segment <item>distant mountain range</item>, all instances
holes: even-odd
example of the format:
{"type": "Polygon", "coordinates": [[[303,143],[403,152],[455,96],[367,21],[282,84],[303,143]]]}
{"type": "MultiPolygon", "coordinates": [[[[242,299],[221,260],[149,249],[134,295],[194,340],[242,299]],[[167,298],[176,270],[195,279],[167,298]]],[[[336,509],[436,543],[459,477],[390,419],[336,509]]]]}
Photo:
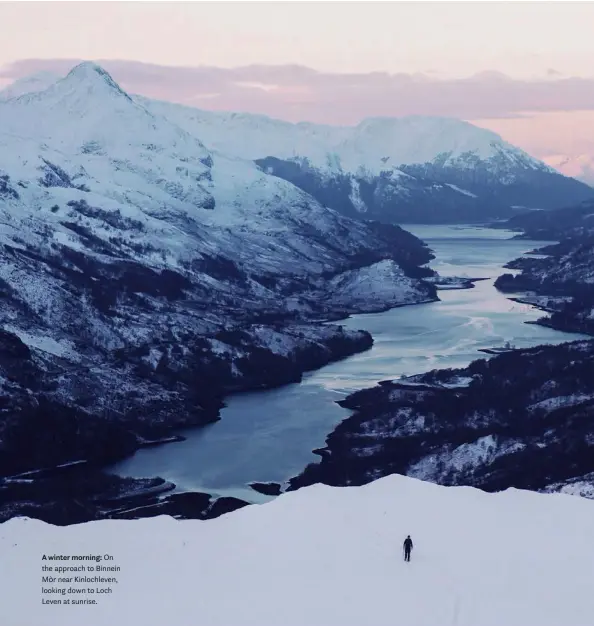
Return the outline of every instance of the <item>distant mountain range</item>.
{"type": "Polygon", "coordinates": [[[465,223],[512,216],[527,209],[562,207],[594,196],[594,190],[581,182],[564,176],[549,166],[508,143],[492,132],[456,119],[425,117],[385,118],[366,119],[355,127],[334,127],[305,123],[293,124],[257,115],[203,111],[174,104],[137,98],[151,111],[165,116],[183,128],[195,134],[211,147],[252,159],[268,172],[291,182],[315,197],[322,203],[349,216],[395,223],[465,223]]]}
{"type": "MultiPolygon", "coordinates": [[[[290,182],[314,197],[322,204],[350,217],[377,220],[390,223],[457,223],[480,222],[494,218],[507,218],[527,209],[546,209],[564,207],[594,197],[594,190],[584,183],[563,175],[552,167],[504,141],[495,133],[456,119],[429,117],[379,118],[366,119],[353,128],[303,123],[294,124],[260,115],[207,111],[132,95],[133,100],[151,113],[164,118],[204,144],[208,149],[254,161],[266,172],[290,182]]],[[[4,91],[10,96],[43,89],[56,80],[51,74],[45,73],[19,80],[4,91]]]]}

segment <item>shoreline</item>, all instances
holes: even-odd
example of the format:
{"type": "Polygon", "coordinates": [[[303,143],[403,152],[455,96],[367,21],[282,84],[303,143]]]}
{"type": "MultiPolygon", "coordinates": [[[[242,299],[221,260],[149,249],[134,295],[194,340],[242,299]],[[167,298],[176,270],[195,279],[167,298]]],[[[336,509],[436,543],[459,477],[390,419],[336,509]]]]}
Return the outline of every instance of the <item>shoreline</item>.
{"type": "MultiPolygon", "coordinates": [[[[548,344],[527,348],[487,348],[479,350],[494,357],[487,359],[476,358],[467,367],[449,370],[433,370],[402,380],[388,380],[350,394],[337,404],[354,411],[326,437],[326,446],[313,452],[321,458],[290,480],[288,491],[319,482],[337,486],[360,485],[391,473],[398,473],[445,485],[465,485],[495,491],[511,487],[538,490],[558,488],[564,484],[592,475],[594,468],[587,417],[594,405],[594,383],[588,375],[591,371],[594,328],[593,320],[580,317],[594,294],[584,288],[578,292],[570,266],[559,283],[539,282],[539,268],[554,266],[555,258],[570,245],[564,241],[547,249],[551,254],[540,256],[543,250],[533,250],[532,259],[528,253],[509,262],[502,268],[523,269],[520,275],[502,274],[494,282],[494,288],[511,301],[527,305],[551,315],[523,323],[586,336],[555,345],[548,344]],[[576,308],[571,305],[576,296],[581,304],[576,308]],[[531,413],[540,417],[535,421],[531,419],[531,413]]],[[[532,239],[524,232],[521,240],[532,239]]]]}
{"type": "MultiPolygon", "coordinates": [[[[201,492],[176,492],[176,485],[159,477],[135,479],[110,473],[107,469],[115,463],[131,457],[143,448],[154,447],[184,441],[185,437],[177,432],[180,426],[165,429],[164,435],[154,437],[137,435],[133,450],[105,463],[98,459],[83,458],[76,461],[68,461],[52,467],[38,467],[0,477],[0,522],[23,515],[31,516],[55,525],[66,525],[99,519],[133,518],[153,514],[167,514],[184,519],[210,519],[250,503],[230,496],[216,496],[201,492]],[[78,495],[76,506],[68,508],[59,494],[85,482],[87,491],[78,495]],[[115,489],[122,490],[116,498],[110,497],[109,492],[115,489]],[[118,505],[128,500],[131,506],[122,508],[118,505]],[[53,502],[48,496],[52,491],[57,495],[53,502]]],[[[314,358],[312,362],[294,363],[295,373],[290,380],[274,380],[258,384],[239,384],[234,387],[224,386],[219,406],[209,421],[194,425],[183,425],[182,429],[203,427],[221,420],[220,411],[225,405],[225,399],[232,395],[277,388],[302,381],[304,374],[370,349],[373,345],[373,337],[364,330],[353,334],[344,348],[337,346],[327,348],[331,353],[330,357],[314,358]]],[[[319,327],[345,320],[355,315],[384,312],[394,308],[424,304],[440,301],[437,295],[414,302],[351,312],[343,316],[328,315],[324,320],[308,321],[304,326],[319,327]]],[[[281,329],[293,327],[291,323],[278,322],[281,329]]]]}
{"type": "MultiPolygon", "coordinates": [[[[295,380],[276,382],[269,384],[255,386],[239,385],[235,388],[227,388],[221,399],[221,408],[225,407],[225,401],[229,396],[242,393],[247,393],[264,389],[280,388],[288,384],[301,381],[306,372],[314,371],[329,363],[338,361],[371,348],[373,344],[373,337],[367,332],[369,336],[368,345],[357,347],[320,364],[315,364],[311,367],[302,367],[295,380]]],[[[173,514],[181,509],[176,503],[177,497],[185,494],[174,493],[172,497],[164,497],[162,493],[155,501],[155,494],[151,492],[134,492],[134,487],[131,482],[128,487],[133,490],[131,496],[135,499],[136,504],[133,510],[147,514],[151,511],[169,511],[173,514]]],[[[360,315],[379,313],[406,306],[413,306],[441,301],[436,292],[435,297],[427,298],[416,302],[404,303],[395,306],[373,307],[364,311],[352,311],[343,316],[335,315],[326,316],[323,320],[318,319],[311,323],[325,325],[338,322],[360,315]]],[[[438,291],[440,288],[462,290],[475,288],[474,282],[492,280],[488,277],[473,278],[447,277],[434,276],[424,280],[438,291]]],[[[169,443],[182,441],[186,438],[174,431],[161,437],[147,438],[142,441],[138,441],[136,449],[123,458],[131,458],[140,448],[159,446],[169,443]]],[[[184,516],[188,514],[200,518],[204,515],[205,509],[197,507],[183,507],[183,513],[175,513],[184,516]]],[[[114,463],[110,461],[108,465],[101,465],[97,468],[112,480],[117,481],[126,481],[125,477],[105,472],[114,463]]],[[[113,510],[107,516],[123,514],[123,511],[113,510]]],[[[213,422],[221,419],[218,409],[213,422]]],[[[201,494],[201,497],[212,497],[211,494],[201,494]]],[[[286,323],[279,322],[281,327],[287,327],[286,323]]],[[[172,484],[171,490],[175,490],[176,486],[172,484]]],[[[253,490],[261,493],[260,489],[253,490]]],[[[158,478],[147,480],[160,480],[158,478]]],[[[185,431],[188,427],[182,427],[185,431]]],[[[319,453],[315,449],[314,454],[319,453]]]]}

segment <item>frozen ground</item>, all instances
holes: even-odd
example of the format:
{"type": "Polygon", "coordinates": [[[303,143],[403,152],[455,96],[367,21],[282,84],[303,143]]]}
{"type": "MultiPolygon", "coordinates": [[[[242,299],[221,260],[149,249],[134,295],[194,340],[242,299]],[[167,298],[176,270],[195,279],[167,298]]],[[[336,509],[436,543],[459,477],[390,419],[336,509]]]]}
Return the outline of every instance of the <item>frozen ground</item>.
{"type": "Polygon", "coordinates": [[[334,488],[318,485],[284,495],[267,504],[251,506],[212,521],[179,521],[164,517],[128,522],[104,521],[58,529],[35,520],[13,519],[0,526],[0,551],[2,555],[0,621],[5,626],[101,626],[127,624],[193,626],[339,626],[504,626],[591,626],[594,607],[591,585],[594,575],[594,502],[574,496],[510,490],[492,495],[470,488],[449,488],[394,475],[362,487],[334,488]],[[103,595],[94,606],[41,605],[41,559],[43,554],[112,554],[121,571],[117,573],[112,595],[103,595]],[[411,563],[402,562],[401,543],[409,532],[415,543],[411,563]]]}

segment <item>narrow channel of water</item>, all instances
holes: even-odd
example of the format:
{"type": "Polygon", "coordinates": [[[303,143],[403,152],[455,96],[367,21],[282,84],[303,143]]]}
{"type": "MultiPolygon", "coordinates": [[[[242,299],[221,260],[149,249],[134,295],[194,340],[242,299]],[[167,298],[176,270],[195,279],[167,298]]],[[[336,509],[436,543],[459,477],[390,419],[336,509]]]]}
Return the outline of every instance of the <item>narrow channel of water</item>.
{"type": "Polygon", "coordinates": [[[488,277],[469,290],[444,290],[439,292],[440,302],[394,309],[383,313],[354,316],[341,323],[350,328],[368,330],[375,339],[372,349],[306,375],[301,383],[270,390],[238,394],[229,398],[219,421],[204,428],[183,431],[187,441],[141,450],[131,458],[108,468],[116,474],[137,477],[160,476],[177,484],[179,490],[203,491],[214,494],[232,495],[254,502],[266,500],[247,485],[253,481],[284,481],[297,474],[309,463],[318,460],[311,450],[323,446],[327,434],[350,413],[335,404],[336,400],[355,390],[374,385],[378,381],[440,368],[463,367],[478,358],[485,358],[478,348],[501,346],[508,341],[519,347],[560,343],[581,337],[525,323],[540,318],[544,314],[530,306],[512,302],[493,287],[494,279],[503,272],[502,265],[544,243],[510,239],[513,233],[498,230],[444,226],[406,226],[409,230],[427,242],[437,256],[431,266],[444,276],[488,277]]]}

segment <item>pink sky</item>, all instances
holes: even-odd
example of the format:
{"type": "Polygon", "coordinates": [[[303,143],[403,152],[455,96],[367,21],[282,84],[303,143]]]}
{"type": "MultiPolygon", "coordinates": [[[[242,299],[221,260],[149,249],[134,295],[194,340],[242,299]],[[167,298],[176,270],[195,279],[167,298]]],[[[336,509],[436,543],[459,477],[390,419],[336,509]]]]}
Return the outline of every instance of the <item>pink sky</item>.
{"type": "Polygon", "coordinates": [[[239,2],[5,2],[0,4],[0,85],[44,68],[62,74],[81,58],[99,61],[126,90],[204,108],[251,111],[296,121],[352,124],[367,116],[416,114],[456,116],[492,129],[536,156],[558,163],[560,154],[583,162],[594,155],[594,36],[594,3],[586,2],[239,2]]]}

